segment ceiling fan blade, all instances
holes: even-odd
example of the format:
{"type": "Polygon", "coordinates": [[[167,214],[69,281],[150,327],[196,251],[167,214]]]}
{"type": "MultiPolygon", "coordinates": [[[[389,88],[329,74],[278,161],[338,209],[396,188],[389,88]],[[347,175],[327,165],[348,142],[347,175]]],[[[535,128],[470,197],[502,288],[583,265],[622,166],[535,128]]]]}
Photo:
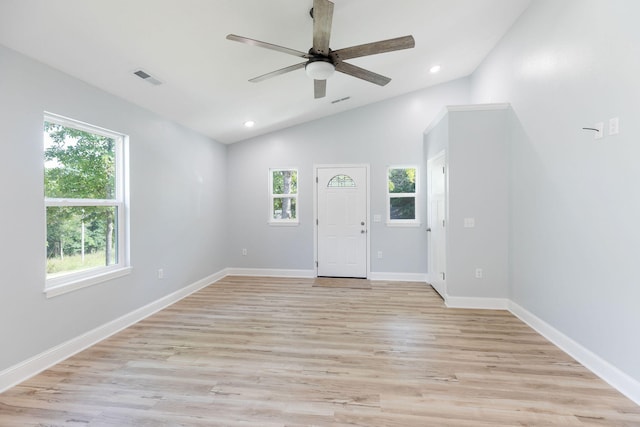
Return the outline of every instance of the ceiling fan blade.
{"type": "Polygon", "coordinates": [[[340,60],[345,60],[353,58],[366,56],[399,50],[411,48],[415,47],[415,41],[412,35],[370,43],[337,50],[332,52],[340,60]]]}
{"type": "Polygon", "coordinates": [[[313,9],[313,51],[317,54],[328,56],[329,52],[329,47],[334,5],[330,0],[314,0],[313,9]]]}
{"type": "Polygon", "coordinates": [[[226,39],[250,45],[264,48],[299,57],[306,58],[311,58],[310,54],[300,51],[265,42],[233,34],[227,34],[226,39]]]}
{"type": "Polygon", "coordinates": [[[314,98],[317,99],[322,98],[326,96],[326,85],[327,81],[325,80],[314,80],[314,98]]]}
{"type": "Polygon", "coordinates": [[[280,75],[302,68],[304,68],[307,63],[303,62],[298,64],[297,64],[273,71],[257,77],[250,79],[249,82],[257,83],[270,78],[280,75]]]}
{"type": "Polygon", "coordinates": [[[390,78],[383,76],[367,70],[345,62],[339,62],[336,66],[336,71],[338,71],[352,76],[358,78],[365,80],[378,85],[383,86],[390,82],[392,80],[390,78]]]}

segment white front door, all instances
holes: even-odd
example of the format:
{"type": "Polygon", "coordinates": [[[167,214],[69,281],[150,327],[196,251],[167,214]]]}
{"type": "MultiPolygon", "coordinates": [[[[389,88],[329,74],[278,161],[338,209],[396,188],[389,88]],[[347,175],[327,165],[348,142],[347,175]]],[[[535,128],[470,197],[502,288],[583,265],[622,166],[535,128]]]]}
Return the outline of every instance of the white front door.
{"type": "Polygon", "coordinates": [[[367,278],[367,232],[368,228],[367,217],[367,167],[318,167],[316,171],[317,184],[317,276],[367,278]]]}
{"type": "Polygon", "coordinates": [[[429,186],[428,189],[429,211],[429,217],[428,226],[430,231],[429,254],[429,269],[431,284],[442,297],[446,299],[446,248],[445,229],[446,207],[446,166],[444,153],[441,154],[432,159],[428,160],[427,165],[429,186]]]}

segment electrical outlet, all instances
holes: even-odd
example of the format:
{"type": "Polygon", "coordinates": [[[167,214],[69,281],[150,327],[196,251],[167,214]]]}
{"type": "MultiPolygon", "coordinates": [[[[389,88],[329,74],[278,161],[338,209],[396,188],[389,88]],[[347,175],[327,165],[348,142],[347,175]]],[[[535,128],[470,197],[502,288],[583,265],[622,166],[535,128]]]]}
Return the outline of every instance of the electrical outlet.
{"type": "Polygon", "coordinates": [[[158,279],[163,279],[164,277],[164,271],[161,267],[159,270],[158,268],[157,275],[158,279]]]}
{"type": "Polygon", "coordinates": [[[378,251],[377,253],[377,257],[378,259],[382,259],[383,258],[383,254],[382,251],[378,251]]]}
{"type": "Polygon", "coordinates": [[[475,273],[475,278],[477,278],[479,279],[483,277],[483,270],[480,268],[476,268],[475,273]]]}
{"type": "Polygon", "coordinates": [[[242,254],[243,256],[247,256],[247,252],[248,253],[246,248],[243,248],[242,250],[242,254]]]}

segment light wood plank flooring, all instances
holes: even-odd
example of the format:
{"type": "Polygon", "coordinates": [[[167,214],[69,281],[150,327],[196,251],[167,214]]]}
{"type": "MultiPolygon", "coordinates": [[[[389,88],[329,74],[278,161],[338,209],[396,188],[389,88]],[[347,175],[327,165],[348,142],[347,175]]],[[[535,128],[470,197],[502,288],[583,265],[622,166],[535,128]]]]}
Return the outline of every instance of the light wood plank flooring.
{"type": "Polygon", "coordinates": [[[369,282],[362,280],[314,279],[289,279],[228,277],[0,395],[0,426],[452,426],[640,426],[640,408],[584,368],[506,311],[447,310],[436,293],[424,283],[369,282]]]}

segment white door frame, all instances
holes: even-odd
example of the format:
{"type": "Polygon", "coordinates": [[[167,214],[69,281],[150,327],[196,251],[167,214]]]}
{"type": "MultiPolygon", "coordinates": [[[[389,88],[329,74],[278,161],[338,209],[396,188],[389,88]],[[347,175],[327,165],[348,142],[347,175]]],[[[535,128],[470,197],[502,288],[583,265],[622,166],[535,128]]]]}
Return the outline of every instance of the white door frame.
{"type": "Polygon", "coordinates": [[[318,277],[318,221],[318,184],[317,180],[318,174],[318,169],[325,168],[365,168],[366,172],[366,182],[367,186],[366,195],[366,216],[367,220],[366,247],[366,274],[368,279],[371,275],[370,266],[370,234],[371,226],[370,203],[370,169],[369,164],[314,164],[313,169],[314,173],[313,200],[314,241],[314,261],[313,261],[315,277],[318,277]]]}

